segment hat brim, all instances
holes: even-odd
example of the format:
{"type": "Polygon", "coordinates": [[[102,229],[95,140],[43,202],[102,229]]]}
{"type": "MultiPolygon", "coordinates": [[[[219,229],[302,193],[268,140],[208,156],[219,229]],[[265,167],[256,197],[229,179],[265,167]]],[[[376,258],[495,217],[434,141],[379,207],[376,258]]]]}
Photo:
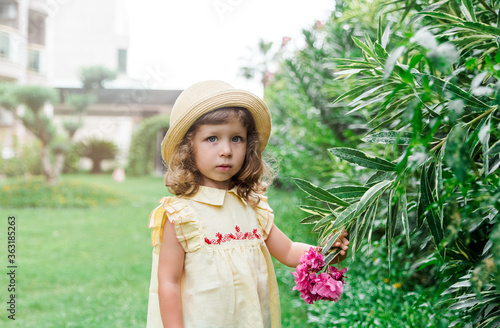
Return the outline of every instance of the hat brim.
{"type": "Polygon", "coordinates": [[[161,144],[163,161],[168,164],[171,158],[173,153],[178,146],[189,129],[197,119],[203,115],[216,109],[227,107],[242,107],[248,110],[254,119],[259,136],[260,147],[260,151],[264,150],[267,144],[270,135],[271,127],[271,117],[267,105],[259,98],[253,94],[244,90],[238,89],[229,89],[217,92],[199,100],[195,103],[187,110],[174,122],[170,122],[170,127],[165,136],[161,144]]]}

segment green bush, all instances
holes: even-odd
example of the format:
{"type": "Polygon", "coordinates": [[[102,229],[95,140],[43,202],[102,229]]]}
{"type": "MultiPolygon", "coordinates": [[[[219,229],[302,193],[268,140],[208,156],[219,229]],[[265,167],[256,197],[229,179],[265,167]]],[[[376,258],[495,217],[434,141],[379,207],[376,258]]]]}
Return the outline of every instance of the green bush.
{"type": "Polygon", "coordinates": [[[41,174],[41,167],[40,163],[41,159],[40,150],[40,143],[38,139],[20,146],[16,146],[14,150],[14,157],[5,159],[0,156],[0,172],[7,177],[15,177],[27,175],[37,175],[41,174]]]}
{"type": "Polygon", "coordinates": [[[141,122],[133,135],[130,147],[127,171],[128,174],[135,176],[145,175],[154,173],[155,169],[156,158],[158,153],[157,146],[159,138],[163,138],[163,135],[158,135],[162,132],[167,130],[169,126],[169,117],[160,115],[158,115],[146,119],[141,122]]]}
{"type": "Polygon", "coordinates": [[[69,150],[67,151],[64,164],[63,173],[67,174],[70,173],[75,173],[79,171],[79,165],[81,157],[79,150],[79,146],[78,143],[72,143],[70,146],[69,150]]]}
{"type": "MultiPolygon", "coordinates": [[[[500,320],[499,266],[500,260],[499,246],[500,152],[500,55],[498,39],[500,30],[497,1],[382,1],[358,2],[338,1],[330,20],[322,30],[305,33],[307,46],[283,62],[275,81],[266,92],[278,110],[276,146],[289,160],[286,169],[288,174],[300,166],[305,172],[297,172],[297,185],[319,203],[303,208],[309,215],[303,222],[313,224],[313,230],[320,232],[320,242],[333,241],[342,228],[350,232],[350,249],[364,260],[367,244],[371,243],[376,255],[383,247],[387,264],[413,276],[411,271],[428,272],[429,280],[416,279],[414,284],[404,284],[396,291],[378,288],[381,277],[374,277],[374,286],[364,284],[356,277],[353,281],[357,289],[366,288],[378,297],[362,296],[369,301],[353,299],[344,315],[328,316],[331,309],[310,318],[325,327],[348,325],[364,307],[374,305],[365,320],[368,326],[422,326],[414,316],[432,316],[428,326],[473,327],[497,327],[500,320]],[[388,318],[384,310],[394,313],[398,303],[403,314],[400,318],[388,318]],[[331,141],[324,127],[333,127],[331,141]],[[328,154],[334,156],[334,163],[326,162],[328,154]],[[395,256],[401,250],[405,256],[395,256]],[[334,321],[336,316],[346,321],[334,321]]],[[[351,272],[370,281],[370,269],[351,272]]],[[[373,268],[375,273],[385,268],[373,268]]],[[[329,252],[330,244],[323,251],[329,252]]]]}
{"type": "Polygon", "coordinates": [[[92,160],[92,173],[101,173],[101,164],[103,160],[114,159],[118,152],[118,147],[114,143],[110,141],[93,138],[85,140],[79,142],[75,145],[77,153],[82,157],[88,158],[92,160]]]}
{"type": "MultiPolygon", "coordinates": [[[[400,258],[408,265],[417,269],[431,268],[435,296],[430,304],[439,316],[432,326],[445,324],[447,319],[456,318],[449,326],[496,327],[500,321],[499,284],[496,280],[500,255],[491,249],[499,243],[495,233],[498,229],[499,215],[500,119],[500,57],[497,39],[500,34],[498,16],[487,2],[475,3],[468,1],[442,1],[438,3],[423,1],[404,5],[385,2],[378,21],[378,30],[375,36],[368,32],[353,35],[352,39],[363,53],[359,56],[333,58],[327,63],[343,81],[355,81],[356,86],[342,93],[332,93],[332,107],[344,107],[351,114],[368,112],[366,123],[370,130],[355,133],[365,142],[350,148],[337,146],[328,149],[329,153],[362,172],[371,172],[368,180],[360,179],[355,186],[346,185],[332,176],[335,187],[319,188],[305,180],[296,180],[299,187],[311,196],[328,205],[305,209],[311,214],[306,220],[320,232],[322,241],[335,240],[335,235],[343,229],[350,231],[351,251],[359,253],[370,240],[377,226],[374,222],[380,221],[390,260],[399,242],[404,239],[409,248],[424,245],[419,254],[400,258]],[[377,145],[378,154],[368,150],[367,145],[377,145]]],[[[407,296],[411,303],[400,302],[403,308],[408,304],[418,308],[428,306],[429,300],[407,296]]],[[[411,293],[421,293],[424,283],[417,283],[407,290],[411,293]]],[[[338,79],[331,80],[330,89],[338,85],[338,79]]],[[[385,320],[381,311],[374,322],[385,320]]],[[[384,301],[387,308],[391,308],[390,297],[384,301]]],[[[411,317],[406,317],[408,326],[414,325],[411,317]]],[[[328,244],[323,251],[328,252],[332,244],[328,244]]]]}
{"type": "Polygon", "coordinates": [[[324,302],[317,302],[309,308],[309,321],[315,323],[320,327],[348,328],[353,327],[411,327],[415,328],[432,327],[447,327],[452,320],[434,306],[437,302],[437,288],[430,283],[434,277],[432,272],[418,271],[411,265],[411,261],[415,261],[419,258],[408,254],[403,237],[393,245],[392,259],[390,267],[384,240],[374,241],[372,245],[364,245],[353,261],[348,260],[346,277],[346,282],[341,300],[335,304],[324,302]]]}

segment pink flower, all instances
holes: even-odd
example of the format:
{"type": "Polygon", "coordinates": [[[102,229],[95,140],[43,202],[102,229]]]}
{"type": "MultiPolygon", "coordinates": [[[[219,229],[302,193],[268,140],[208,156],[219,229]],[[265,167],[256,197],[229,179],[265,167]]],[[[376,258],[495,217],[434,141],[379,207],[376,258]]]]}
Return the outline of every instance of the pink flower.
{"type": "Polygon", "coordinates": [[[315,251],[315,249],[311,247],[310,250],[305,253],[299,260],[299,262],[304,264],[308,266],[312,271],[316,272],[320,270],[324,267],[324,262],[323,258],[324,258],[323,254],[320,253],[315,251]]]}
{"type": "Polygon", "coordinates": [[[292,39],[289,37],[285,36],[282,38],[282,42],[281,47],[283,47],[292,39]]]}
{"type": "Polygon", "coordinates": [[[299,264],[296,269],[298,271],[292,273],[293,276],[294,274],[296,286],[292,289],[295,290],[301,291],[305,290],[309,290],[311,287],[311,283],[316,277],[314,273],[310,273],[309,274],[307,265],[299,264]]]}
{"type": "Polygon", "coordinates": [[[316,20],[315,29],[317,30],[321,30],[325,25],[324,23],[318,20],[317,22],[316,20]]]}
{"type": "Polygon", "coordinates": [[[314,281],[314,285],[311,292],[320,296],[324,299],[333,301],[337,302],[340,298],[343,291],[343,282],[336,280],[333,276],[328,273],[320,273],[314,281]]]}
{"type": "Polygon", "coordinates": [[[345,283],[343,277],[344,279],[344,274],[346,273],[347,269],[348,268],[343,268],[342,270],[338,270],[338,269],[332,266],[329,266],[327,270],[334,278],[336,280],[343,281],[341,282],[345,283]]]}
{"type": "Polygon", "coordinates": [[[343,291],[344,277],[347,269],[338,270],[337,268],[330,266],[325,269],[323,255],[315,250],[314,248],[310,248],[299,260],[300,264],[296,267],[296,271],[291,273],[295,278],[295,285],[292,289],[300,292],[300,296],[307,304],[311,304],[315,301],[320,300],[328,300],[337,302],[340,298],[343,291]]]}

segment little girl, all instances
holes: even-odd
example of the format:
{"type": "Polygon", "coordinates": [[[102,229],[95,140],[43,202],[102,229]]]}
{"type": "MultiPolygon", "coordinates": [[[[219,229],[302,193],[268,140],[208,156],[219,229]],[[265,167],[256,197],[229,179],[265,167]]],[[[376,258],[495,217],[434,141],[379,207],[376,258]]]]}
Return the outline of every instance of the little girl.
{"type": "MultiPolygon", "coordinates": [[[[149,226],[152,230],[153,256],[147,327],[232,327],[237,328],[280,327],[280,310],[277,284],[270,255],[287,266],[296,267],[299,259],[311,245],[293,242],[274,225],[273,212],[262,194],[266,188],[267,166],[261,156],[270,135],[271,121],[269,110],[263,101],[251,93],[234,88],[222,81],[205,81],[187,88],[177,99],[172,110],[170,127],[162,143],[162,155],[169,168],[165,178],[166,185],[176,197],[165,197],[160,200],[161,205],[151,212],[149,226]]],[[[348,243],[345,232],[334,245],[343,248],[338,260],[345,258],[348,243]]]]}

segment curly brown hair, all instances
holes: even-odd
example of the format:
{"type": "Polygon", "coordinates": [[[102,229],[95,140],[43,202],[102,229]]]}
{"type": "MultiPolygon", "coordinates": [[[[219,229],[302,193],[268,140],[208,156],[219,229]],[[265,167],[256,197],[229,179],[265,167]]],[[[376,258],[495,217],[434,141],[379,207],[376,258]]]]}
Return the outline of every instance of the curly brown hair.
{"type": "Polygon", "coordinates": [[[226,123],[234,119],[238,119],[247,130],[247,141],[245,159],[242,167],[239,172],[230,179],[230,189],[236,187],[237,189],[237,194],[252,205],[256,205],[260,199],[258,195],[264,192],[272,181],[272,171],[268,164],[263,160],[260,150],[260,145],[258,132],[256,128],[255,122],[250,112],[244,108],[238,107],[226,107],[217,109],[203,115],[195,121],[183,138],[181,142],[174,152],[168,165],[168,169],[164,177],[165,183],[170,192],[177,196],[189,196],[197,192],[202,180],[202,176],[196,166],[193,148],[193,139],[200,126],[208,124],[214,125],[226,123]]]}

